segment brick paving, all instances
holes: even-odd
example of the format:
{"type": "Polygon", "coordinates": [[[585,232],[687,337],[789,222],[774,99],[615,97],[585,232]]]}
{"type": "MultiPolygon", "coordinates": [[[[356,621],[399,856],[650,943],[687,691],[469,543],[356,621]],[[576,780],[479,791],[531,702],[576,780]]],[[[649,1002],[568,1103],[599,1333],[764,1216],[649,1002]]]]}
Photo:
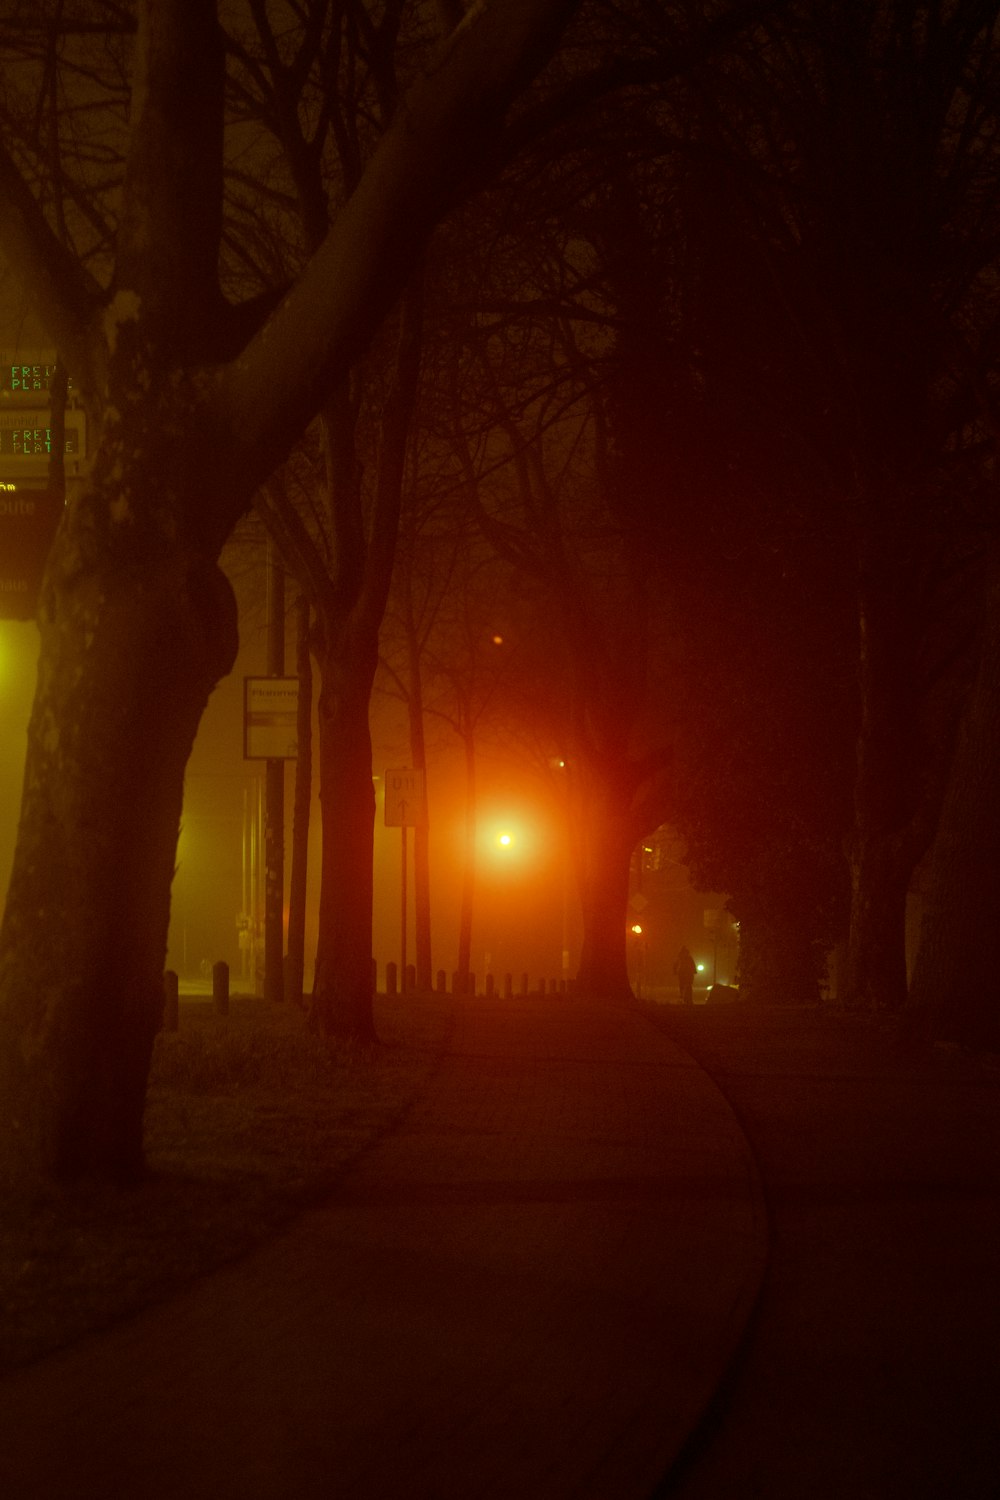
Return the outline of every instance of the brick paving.
{"type": "Polygon", "coordinates": [[[646,1498],[665,1474],[708,1403],[758,1296],[767,1254],[766,1226],[756,1169],[730,1109],[708,1076],[641,1013],[550,999],[468,1002],[446,1056],[426,1094],[395,1132],[357,1164],[328,1203],[242,1262],[204,1279],[190,1293],[10,1377],[0,1385],[0,1494],[7,1500],[286,1500],[403,1500],[540,1500],[646,1498]]]}

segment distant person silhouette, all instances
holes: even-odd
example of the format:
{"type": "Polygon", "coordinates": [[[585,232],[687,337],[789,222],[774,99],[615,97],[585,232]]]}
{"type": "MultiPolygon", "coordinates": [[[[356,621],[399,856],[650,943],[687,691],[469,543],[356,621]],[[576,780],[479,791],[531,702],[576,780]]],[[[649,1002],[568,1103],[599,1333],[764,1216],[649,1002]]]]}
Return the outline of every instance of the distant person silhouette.
{"type": "Polygon", "coordinates": [[[681,948],[672,970],[677,977],[681,1002],[689,1005],[693,1005],[693,982],[696,971],[696,964],[687,947],[681,948]]]}

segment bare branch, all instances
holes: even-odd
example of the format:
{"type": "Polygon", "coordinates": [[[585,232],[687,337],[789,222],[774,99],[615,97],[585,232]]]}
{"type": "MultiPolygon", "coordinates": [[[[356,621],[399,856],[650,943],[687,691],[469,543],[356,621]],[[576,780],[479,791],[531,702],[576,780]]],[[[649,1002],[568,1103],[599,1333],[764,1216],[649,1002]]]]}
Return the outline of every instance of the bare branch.
{"type": "Polygon", "coordinates": [[[101,289],[57,237],[2,141],[0,141],[0,252],[22,284],[46,330],[83,387],[87,384],[86,372],[89,367],[88,327],[101,300],[101,289]]]}
{"type": "Polygon", "coordinates": [[[307,414],[315,413],[326,393],[358,357],[372,327],[396,298],[411,273],[430,231],[496,133],[513,93],[545,62],[577,0],[505,0],[484,6],[447,42],[439,65],[402,103],[358,186],[298,284],[241,358],[221,376],[218,391],[219,416],[241,451],[239,487],[245,494],[284,455],[307,414]]]}

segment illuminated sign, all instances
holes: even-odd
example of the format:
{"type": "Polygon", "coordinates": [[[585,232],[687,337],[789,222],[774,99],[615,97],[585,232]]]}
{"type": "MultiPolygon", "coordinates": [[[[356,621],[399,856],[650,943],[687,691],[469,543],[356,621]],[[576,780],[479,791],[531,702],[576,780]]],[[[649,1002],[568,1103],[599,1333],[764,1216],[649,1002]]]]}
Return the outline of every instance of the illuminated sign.
{"type": "MultiPolygon", "coordinates": [[[[0,458],[7,457],[23,458],[42,455],[46,456],[51,453],[53,440],[51,427],[40,425],[33,421],[30,426],[19,420],[15,426],[0,425],[0,458]]],[[[67,427],[65,434],[65,453],[78,455],[80,433],[76,428],[67,427]]]]}
{"type": "Polygon", "coordinates": [[[46,490],[29,488],[8,480],[0,481],[0,619],[31,619],[35,615],[44,566],[54,537],[62,507],[46,490]]]}
{"type": "MultiPolygon", "coordinates": [[[[0,399],[17,400],[48,395],[56,370],[56,357],[53,349],[0,350],[0,399]]],[[[74,385],[71,379],[69,387],[71,393],[74,385]]]]}
{"type": "Polygon", "coordinates": [[[0,369],[0,390],[20,395],[24,394],[47,393],[55,373],[55,365],[47,364],[26,364],[5,362],[0,369]]]}
{"type": "MultiPolygon", "coordinates": [[[[50,413],[44,410],[8,409],[0,412],[0,473],[3,467],[14,470],[45,473],[53,448],[53,432],[50,413]]],[[[86,454],[86,433],[84,412],[74,409],[65,413],[65,457],[79,462],[86,454]]]]}
{"type": "Polygon", "coordinates": [[[297,755],[298,677],[249,677],[244,679],[244,759],[294,759],[297,755]]]}

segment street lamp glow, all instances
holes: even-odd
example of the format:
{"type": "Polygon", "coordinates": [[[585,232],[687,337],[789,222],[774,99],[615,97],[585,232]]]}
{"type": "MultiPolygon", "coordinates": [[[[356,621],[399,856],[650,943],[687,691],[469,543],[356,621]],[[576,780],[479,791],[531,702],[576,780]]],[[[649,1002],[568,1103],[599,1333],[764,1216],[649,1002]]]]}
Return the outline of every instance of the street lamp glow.
{"type": "Polygon", "coordinates": [[[513,835],[508,832],[500,832],[497,837],[497,842],[499,846],[505,849],[512,847],[514,842],[513,835]]]}

